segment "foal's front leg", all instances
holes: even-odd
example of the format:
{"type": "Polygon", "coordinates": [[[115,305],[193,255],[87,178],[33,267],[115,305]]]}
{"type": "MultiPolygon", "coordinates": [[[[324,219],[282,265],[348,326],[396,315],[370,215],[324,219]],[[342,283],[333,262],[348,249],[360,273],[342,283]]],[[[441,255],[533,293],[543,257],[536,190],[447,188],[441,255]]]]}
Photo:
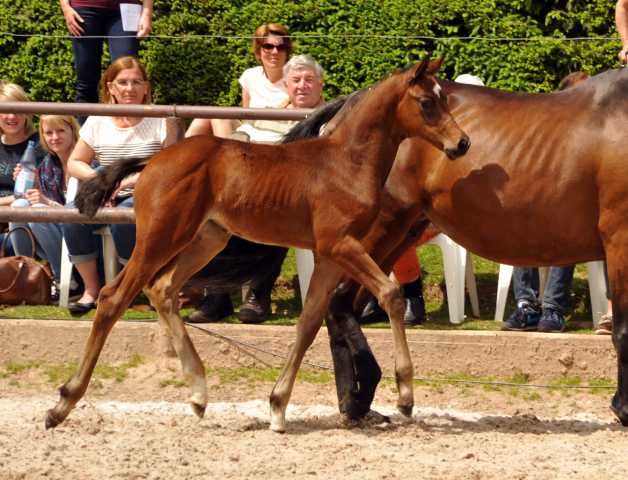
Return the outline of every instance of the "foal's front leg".
{"type": "Polygon", "coordinates": [[[331,244],[327,248],[319,242],[319,251],[339,266],[354,279],[375,295],[383,309],[388,313],[390,319],[395,353],[395,370],[397,383],[399,391],[398,406],[399,411],[406,416],[410,416],[414,405],[412,381],[413,369],[405,332],[404,318],[405,308],[402,296],[395,284],[384,274],[374,261],[366,252],[363,246],[355,238],[347,237],[342,241],[331,244]]]}
{"type": "Polygon", "coordinates": [[[285,412],[300,365],[307,350],[314,340],[323,322],[324,314],[337,283],[342,273],[340,269],[328,260],[315,254],[315,265],[303,309],[297,324],[297,338],[285,364],[281,374],[271,394],[270,401],[270,407],[271,419],[270,430],[280,433],[284,433],[286,428],[285,412]]]}

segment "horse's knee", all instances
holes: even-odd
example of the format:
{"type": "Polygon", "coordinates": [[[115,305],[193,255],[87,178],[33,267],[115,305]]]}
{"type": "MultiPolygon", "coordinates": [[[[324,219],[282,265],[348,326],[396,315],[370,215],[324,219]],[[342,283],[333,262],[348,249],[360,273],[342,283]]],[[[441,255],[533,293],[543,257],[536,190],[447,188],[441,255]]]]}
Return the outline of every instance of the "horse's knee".
{"type": "Polygon", "coordinates": [[[380,306],[390,314],[390,312],[394,312],[399,310],[403,311],[404,307],[404,303],[403,298],[400,291],[391,281],[389,285],[385,285],[380,292],[378,300],[380,304],[380,306]]]}

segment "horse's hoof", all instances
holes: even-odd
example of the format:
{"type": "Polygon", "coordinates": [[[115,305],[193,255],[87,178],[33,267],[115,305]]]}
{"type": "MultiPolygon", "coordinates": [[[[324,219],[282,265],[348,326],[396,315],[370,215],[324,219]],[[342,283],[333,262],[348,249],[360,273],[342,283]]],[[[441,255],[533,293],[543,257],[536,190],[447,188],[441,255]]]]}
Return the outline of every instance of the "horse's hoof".
{"type": "Polygon", "coordinates": [[[377,425],[385,423],[389,424],[391,421],[389,417],[381,414],[371,409],[365,416],[365,420],[371,425],[377,425]]]}
{"type": "Polygon", "coordinates": [[[49,410],[46,414],[45,422],[45,426],[46,430],[47,430],[51,428],[55,428],[60,422],[54,419],[53,415],[52,410],[49,410]]]}
{"type": "Polygon", "coordinates": [[[285,426],[281,426],[275,425],[274,426],[272,422],[271,423],[269,426],[269,430],[275,433],[284,434],[286,433],[286,429],[285,426]]]}
{"type": "Polygon", "coordinates": [[[397,408],[400,413],[404,416],[408,418],[410,418],[412,415],[413,406],[406,406],[398,405],[397,408]]]}
{"type": "Polygon", "coordinates": [[[370,405],[365,405],[355,398],[355,396],[351,393],[350,393],[340,402],[339,407],[340,412],[345,415],[350,419],[356,421],[363,419],[367,415],[370,410],[370,405]]]}
{"type": "Polygon", "coordinates": [[[201,419],[203,419],[205,414],[206,406],[203,406],[194,402],[191,402],[191,406],[194,413],[201,419]]]}

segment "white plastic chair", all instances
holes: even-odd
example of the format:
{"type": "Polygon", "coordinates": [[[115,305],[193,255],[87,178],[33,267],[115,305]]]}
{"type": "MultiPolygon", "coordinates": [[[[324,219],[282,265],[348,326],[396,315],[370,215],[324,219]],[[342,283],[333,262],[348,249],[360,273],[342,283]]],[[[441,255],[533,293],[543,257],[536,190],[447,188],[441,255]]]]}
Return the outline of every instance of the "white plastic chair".
{"type": "MultiPolygon", "coordinates": [[[[105,279],[106,283],[111,282],[119,272],[120,268],[118,257],[109,227],[107,226],[93,232],[102,235],[103,241],[103,259],[105,271],[105,279]]],[[[72,265],[69,259],[68,251],[65,239],[63,239],[61,261],[60,286],[60,291],[59,306],[68,307],[72,265]]],[[[66,201],[69,202],[74,200],[80,181],[72,176],[68,184],[68,189],[66,195],[66,201]]]]}
{"type": "Polygon", "coordinates": [[[470,252],[454,242],[444,234],[441,233],[430,240],[423,245],[436,245],[440,247],[442,252],[449,310],[450,322],[456,324],[462,323],[464,319],[465,289],[465,281],[468,288],[473,312],[476,317],[480,316],[477,290],[470,252]]]}
{"type": "MultiPolygon", "coordinates": [[[[599,261],[587,263],[587,267],[589,279],[589,285],[594,327],[596,328],[601,318],[607,311],[608,305],[606,301],[606,288],[603,270],[603,262],[599,261]]],[[[505,306],[511,279],[515,268],[501,263],[499,275],[495,317],[495,321],[502,322],[504,318],[505,306]]],[[[549,267],[539,267],[539,300],[543,299],[546,284],[549,273],[549,267]]]]}

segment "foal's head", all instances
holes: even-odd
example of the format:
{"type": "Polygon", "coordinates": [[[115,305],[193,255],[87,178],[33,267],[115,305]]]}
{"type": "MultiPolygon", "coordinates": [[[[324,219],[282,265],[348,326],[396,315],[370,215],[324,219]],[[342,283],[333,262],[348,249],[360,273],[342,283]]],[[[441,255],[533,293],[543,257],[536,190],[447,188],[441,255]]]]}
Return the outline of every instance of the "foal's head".
{"type": "Polygon", "coordinates": [[[444,151],[451,160],[455,159],[465,154],[470,146],[470,139],[459,127],[453,118],[449,110],[446,98],[433,75],[439,71],[445,57],[431,62],[429,55],[418,64],[399,74],[406,89],[404,97],[399,104],[397,113],[401,123],[402,128],[406,130],[406,136],[419,136],[424,138],[436,147],[444,151]]]}

